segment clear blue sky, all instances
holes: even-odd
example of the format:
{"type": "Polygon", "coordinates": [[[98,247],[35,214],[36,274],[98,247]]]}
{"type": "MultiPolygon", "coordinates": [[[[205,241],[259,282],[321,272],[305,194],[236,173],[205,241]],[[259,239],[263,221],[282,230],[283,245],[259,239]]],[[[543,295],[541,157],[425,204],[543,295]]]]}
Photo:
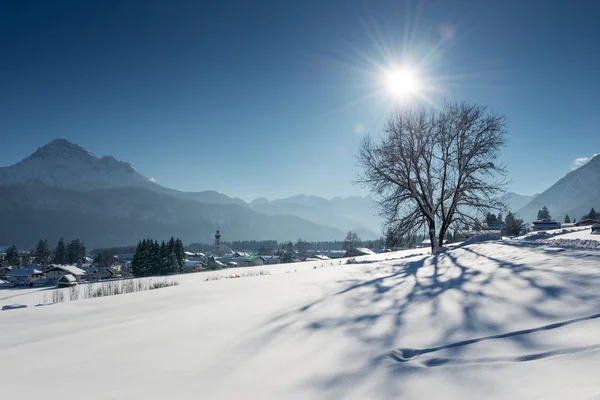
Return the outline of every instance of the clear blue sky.
{"type": "Polygon", "coordinates": [[[64,137],[85,147],[97,155],[114,155],[163,185],[182,190],[216,190],[248,200],[260,196],[274,198],[303,193],[329,197],[365,193],[351,183],[358,173],[354,156],[362,131],[378,135],[391,110],[391,98],[380,90],[380,68],[391,63],[413,63],[425,81],[434,82],[436,90],[426,94],[430,102],[439,103],[443,97],[479,102],[507,115],[511,133],[504,157],[510,171],[511,189],[524,195],[542,191],[570,170],[574,160],[600,152],[600,78],[597,70],[600,63],[600,3],[593,1],[324,1],[310,0],[268,1],[14,1],[3,1],[0,10],[0,166],[12,165],[55,137],[64,137]]]}

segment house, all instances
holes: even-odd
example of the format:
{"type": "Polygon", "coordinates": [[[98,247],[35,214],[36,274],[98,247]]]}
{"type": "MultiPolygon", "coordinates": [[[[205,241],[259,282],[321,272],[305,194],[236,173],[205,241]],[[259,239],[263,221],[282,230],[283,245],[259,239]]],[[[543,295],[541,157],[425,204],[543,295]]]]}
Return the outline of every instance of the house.
{"type": "Polygon", "coordinates": [[[265,261],[264,257],[255,255],[250,253],[240,252],[236,252],[231,255],[225,256],[218,258],[218,261],[222,262],[231,267],[240,267],[255,266],[264,265],[265,261]]]}
{"type": "Polygon", "coordinates": [[[203,261],[189,260],[186,259],[184,263],[184,268],[185,272],[198,272],[203,270],[206,264],[203,261]]]}
{"type": "Polygon", "coordinates": [[[7,274],[11,272],[12,268],[11,266],[7,266],[3,267],[0,267],[0,280],[6,280],[7,274]]]}
{"type": "Polygon", "coordinates": [[[591,226],[591,233],[598,234],[600,234],[600,223],[599,223],[591,226]]]}
{"type": "Polygon", "coordinates": [[[259,256],[264,260],[264,264],[267,265],[271,265],[280,263],[281,261],[280,257],[276,255],[271,255],[267,256],[263,255],[264,256],[259,256]]]}
{"type": "Polygon", "coordinates": [[[70,274],[75,278],[77,282],[81,281],[86,275],[86,271],[78,267],[70,265],[56,265],[52,264],[50,268],[45,271],[46,277],[49,282],[57,282],[61,277],[65,275],[70,274]]]}
{"type": "Polygon", "coordinates": [[[70,274],[65,274],[67,275],[64,275],[59,279],[57,283],[58,287],[69,287],[73,286],[77,284],[77,280],[74,276],[70,274]]]}
{"type": "Polygon", "coordinates": [[[553,220],[547,219],[543,219],[545,220],[537,220],[533,221],[531,227],[533,231],[542,231],[556,229],[560,229],[562,225],[558,222],[553,220]]]}
{"type": "Polygon", "coordinates": [[[44,279],[44,273],[38,269],[28,268],[14,268],[6,275],[6,279],[10,282],[16,285],[32,285],[35,281],[44,279]]]}
{"type": "Polygon", "coordinates": [[[587,218],[589,219],[584,219],[579,221],[574,224],[577,226],[592,226],[595,224],[600,224],[600,221],[598,220],[587,218]]]}
{"type": "Polygon", "coordinates": [[[91,265],[91,266],[80,268],[86,272],[84,278],[86,280],[94,281],[101,280],[116,278],[117,274],[111,267],[107,267],[95,266],[91,265]]]}

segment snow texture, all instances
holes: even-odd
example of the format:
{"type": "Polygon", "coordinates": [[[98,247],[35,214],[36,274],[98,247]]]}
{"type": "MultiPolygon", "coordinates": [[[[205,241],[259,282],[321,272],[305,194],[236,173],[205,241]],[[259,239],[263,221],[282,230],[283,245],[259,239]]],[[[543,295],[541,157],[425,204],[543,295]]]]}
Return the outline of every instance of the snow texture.
{"type": "MultiPolygon", "coordinates": [[[[165,399],[395,399],[455,398],[460,399],[535,399],[593,398],[599,394],[600,328],[600,251],[555,249],[524,239],[458,245],[437,257],[412,253],[387,253],[356,260],[373,262],[345,265],[339,260],[251,268],[178,276],[179,286],[145,292],[0,312],[0,382],[3,398],[47,399],[59,393],[61,399],[165,399]],[[263,270],[271,274],[224,280],[227,275],[263,270]]],[[[38,291],[7,299],[0,293],[6,305],[41,296],[38,291]]]]}

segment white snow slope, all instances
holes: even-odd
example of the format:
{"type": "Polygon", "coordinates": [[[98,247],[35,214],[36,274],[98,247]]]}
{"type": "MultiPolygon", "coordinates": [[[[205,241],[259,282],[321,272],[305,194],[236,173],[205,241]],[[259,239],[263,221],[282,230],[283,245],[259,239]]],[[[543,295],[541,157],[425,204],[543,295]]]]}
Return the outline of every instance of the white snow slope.
{"type": "Polygon", "coordinates": [[[531,242],[508,241],[473,244],[455,248],[436,257],[419,256],[400,259],[407,253],[392,254],[399,259],[352,265],[318,264],[265,267],[272,275],[205,281],[207,274],[179,276],[180,286],[139,293],[0,312],[0,390],[3,398],[18,399],[166,399],[425,399],[531,399],[596,398],[600,393],[600,251],[558,249],[531,242]]]}

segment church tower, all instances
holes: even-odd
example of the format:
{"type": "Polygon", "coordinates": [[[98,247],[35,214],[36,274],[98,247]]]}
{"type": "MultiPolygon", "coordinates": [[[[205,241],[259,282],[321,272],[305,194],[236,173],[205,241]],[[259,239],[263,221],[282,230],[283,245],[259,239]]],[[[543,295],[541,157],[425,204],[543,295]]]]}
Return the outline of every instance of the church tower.
{"type": "Polygon", "coordinates": [[[215,236],[215,253],[216,257],[219,257],[220,255],[220,239],[221,237],[219,229],[217,229],[215,236]]]}

